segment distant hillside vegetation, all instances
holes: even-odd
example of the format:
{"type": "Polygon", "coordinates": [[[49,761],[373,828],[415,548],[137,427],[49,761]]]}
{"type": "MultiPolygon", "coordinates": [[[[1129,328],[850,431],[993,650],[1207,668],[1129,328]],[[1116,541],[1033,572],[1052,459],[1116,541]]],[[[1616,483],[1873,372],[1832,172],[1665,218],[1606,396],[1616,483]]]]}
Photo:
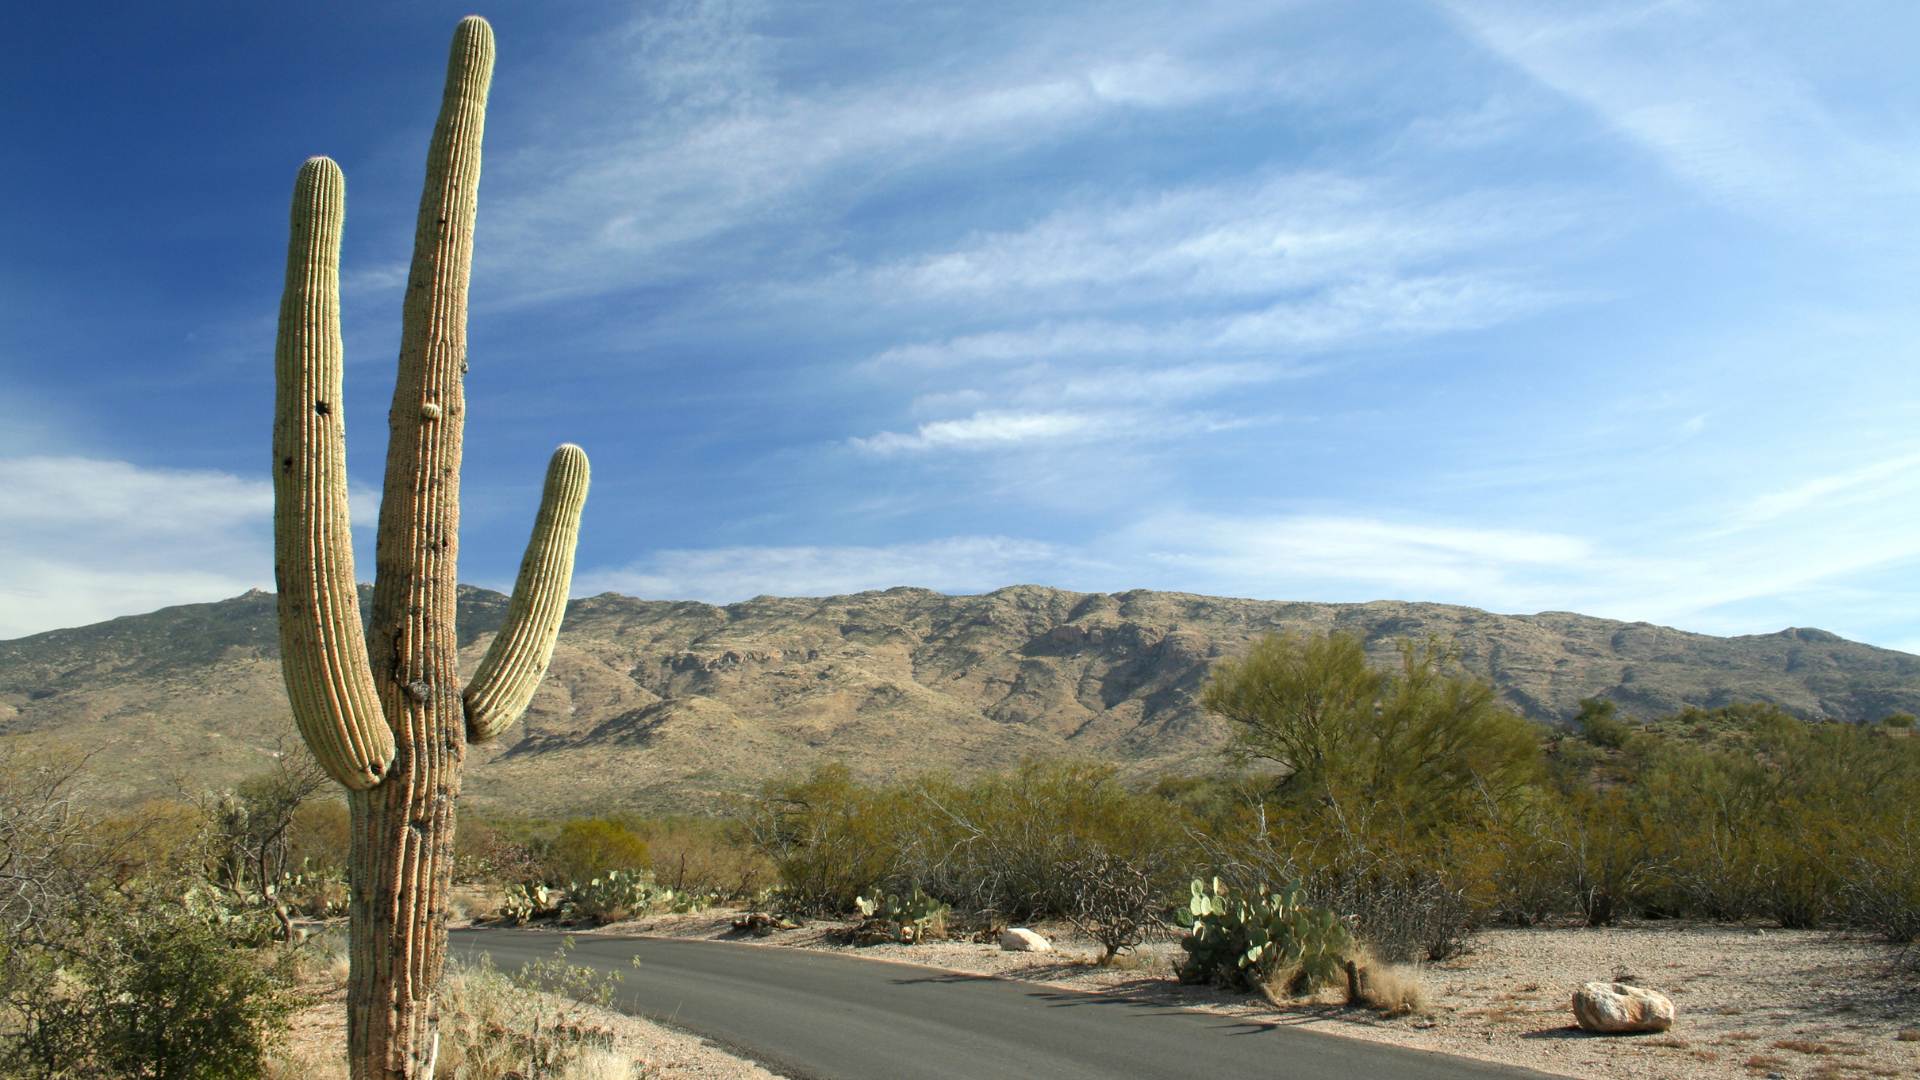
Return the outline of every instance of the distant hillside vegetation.
{"type": "MultiPolygon", "coordinates": [[[[1036,756],[1072,755],[1120,762],[1131,773],[1210,768],[1226,732],[1194,704],[1210,663],[1271,632],[1344,630],[1363,637],[1377,662],[1391,662],[1397,638],[1450,637],[1466,669],[1491,679],[1513,708],[1542,723],[1565,723],[1590,694],[1612,698],[1623,716],[1644,718],[1744,701],[1770,702],[1801,716],[1870,721],[1895,711],[1920,712],[1920,658],[1805,629],[1727,639],[1558,612],[1519,617],[1428,603],[1321,604],[1246,600],[1143,591],[1106,595],[1021,585],[978,596],[948,596],[912,587],[821,599],[761,598],[724,607],[603,595],[571,603],[551,673],[526,718],[496,746],[474,748],[464,787],[468,802],[531,813],[594,807],[697,808],[822,759],[845,760],[863,777],[934,768],[964,773],[1036,756]]],[[[297,749],[279,676],[273,596],[259,592],[0,643],[0,740],[101,746],[95,765],[116,800],[221,785],[258,770],[277,748],[297,749]]],[[[504,615],[505,597],[470,587],[462,591],[462,662],[474,664],[504,615]]]]}

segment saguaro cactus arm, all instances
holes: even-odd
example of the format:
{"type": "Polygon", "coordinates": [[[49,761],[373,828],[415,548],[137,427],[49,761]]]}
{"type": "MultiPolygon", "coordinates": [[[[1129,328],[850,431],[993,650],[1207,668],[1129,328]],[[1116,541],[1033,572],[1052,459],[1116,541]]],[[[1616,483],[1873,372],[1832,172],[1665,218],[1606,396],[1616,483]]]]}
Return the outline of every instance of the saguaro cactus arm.
{"type": "Polygon", "coordinates": [[[549,664],[565,610],[570,585],[579,525],[589,483],[589,463],[583,449],[566,443],[556,450],[549,463],[541,504],[510,601],[507,617],[463,696],[469,739],[478,742],[489,741],[507,728],[524,712],[549,664]]]}
{"type": "Polygon", "coordinates": [[[286,276],[276,346],[276,396],[274,438],[276,582],[283,673],[298,729],[327,774],[351,790],[365,790],[380,782],[395,756],[395,743],[379,703],[364,642],[354,575],[345,460],[342,353],[338,283],[345,180],[333,160],[317,156],[301,166],[294,189],[286,276]]]}

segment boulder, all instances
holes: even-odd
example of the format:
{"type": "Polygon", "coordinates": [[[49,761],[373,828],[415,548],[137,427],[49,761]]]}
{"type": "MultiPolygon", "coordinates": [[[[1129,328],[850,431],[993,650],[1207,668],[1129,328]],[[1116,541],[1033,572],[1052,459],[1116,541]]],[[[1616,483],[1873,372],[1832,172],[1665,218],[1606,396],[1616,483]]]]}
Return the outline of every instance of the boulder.
{"type": "Polygon", "coordinates": [[[1675,1020],[1675,1008],[1670,999],[1659,992],[1623,983],[1587,982],[1572,994],[1572,1007],[1578,1027],[1589,1032],[1612,1034],[1666,1031],[1675,1020]]]}
{"type": "Polygon", "coordinates": [[[1029,929],[1023,928],[1009,928],[1000,934],[1000,946],[1005,951],[1048,952],[1052,950],[1052,946],[1043,936],[1029,929]]]}

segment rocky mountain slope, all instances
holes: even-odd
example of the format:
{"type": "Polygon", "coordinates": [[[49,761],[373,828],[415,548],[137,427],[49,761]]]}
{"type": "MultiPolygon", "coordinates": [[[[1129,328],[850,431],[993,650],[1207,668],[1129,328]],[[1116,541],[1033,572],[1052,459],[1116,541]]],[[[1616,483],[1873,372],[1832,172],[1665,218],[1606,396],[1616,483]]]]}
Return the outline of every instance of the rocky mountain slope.
{"type": "MultiPolygon", "coordinates": [[[[1384,664],[1400,638],[1451,637],[1466,669],[1492,679],[1512,707],[1543,723],[1563,722],[1589,694],[1613,697],[1625,715],[1645,717],[1742,700],[1771,701],[1802,715],[1866,721],[1896,710],[1920,712],[1920,658],[1802,629],[1729,639],[1556,612],[1516,617],[1439,604],[1269,602],[1143,591],[1104,595],[1021,585],[974,597],[907,588],[820,599],[759,598],[725,607],[604,595],[572,602],[549,676],[526,717],[497,746],[474,748],[464,787],[469,802],[530,813],[605,807],[700,808],[774,775],[834,758],[871,777],[935,768],[962,772],[1014,763],[1028,755],[1072,755],[1113,761],[1138,774],[1212,766],[1228,732],[1193,703],[1210,663],[1273,631],[1357,633],[1384,664]]],[[[103,795],[121,800],[219,786],[262,768],[276,750],[298,748],[280,681],[272,595],[256,592],[215,604],[189,605],[0,643],[0,743],[94,746],[103,795]]],[[[505,613],[503,595],[466,588],[460,613],[464,664],[475,664],[505,613]]]]}

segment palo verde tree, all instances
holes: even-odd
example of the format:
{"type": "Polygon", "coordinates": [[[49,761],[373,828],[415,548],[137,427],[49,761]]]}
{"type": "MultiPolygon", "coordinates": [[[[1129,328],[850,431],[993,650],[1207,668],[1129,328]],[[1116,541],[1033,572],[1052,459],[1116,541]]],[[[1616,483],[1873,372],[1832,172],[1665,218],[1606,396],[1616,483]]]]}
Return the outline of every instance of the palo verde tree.
{"type": "Polygon", "coordinates": [[[1499,704],[1493,687],[1484,681],[1445,672],[1446,651],[1438,642],[1401,643],[1398,671],[1371,668],[1359,639],[1333,632],[1323,636],[1272,635],[1255,642],[1246,655],[1217,664],[1201,697],[1203,707],[1233,724],[1235,757],[1274,763],[1286,772],[1280,789],[1297,803],[1330,816],[1339,827],[1359,831],[1381,825],[1403,834],[1444,828],[1512,800],[1536,779],[1541,765],[1537,737],[1528,723],[1499,704]]]}
{"type": "Polygon", "coordinates": [[[350,1072],[358,1077],[430,1077],[438,1044],[433,995],[443,967],[457,797],[467,741],[494,738],[524,711],[551,658],[570,582],[578,525],[588,485],[588,462],[580,448],[563,444],[552,457],[536,522],[500,632],[464,692],[458,682],[455,619],[468,288],[485,108],[494,57],[493,33],[485,19],[468,16],[455,31],[439,117],[432,137],[403,312],[398,375],[390,412],[386,475],[378,527],[370,647],[363,637],[353,566],[347,506],[338,276],[345,182],[335,162],[319,156],[302,165],[294,187],[286,278],[277,337],[274,443],[276,574],[284,677],[299,731],[323,769],[347,789],[351,821],[349,1039],[350,1072]]]}

